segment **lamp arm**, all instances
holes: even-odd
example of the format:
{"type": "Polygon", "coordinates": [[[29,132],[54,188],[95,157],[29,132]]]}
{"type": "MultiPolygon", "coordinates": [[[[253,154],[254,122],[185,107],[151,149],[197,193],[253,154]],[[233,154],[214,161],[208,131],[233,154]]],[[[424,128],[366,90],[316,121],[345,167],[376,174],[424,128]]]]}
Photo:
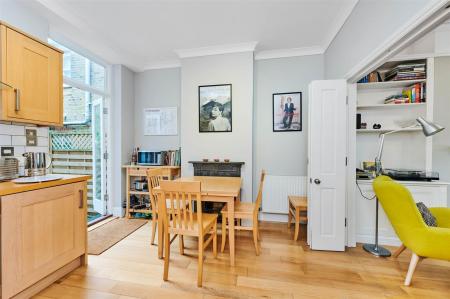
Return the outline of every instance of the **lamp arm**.
{"type": "Polygon", "coordinates": [[[390,131],[379,135],[379,140],[378,153],[375,159],[376,176],[380,176],[382,173],[382,166],[381,161],[384,144],[384,140],[386,135],[388,135],[403,131],[407,129],[413,128],[417,126],[417,124],[415,124],[410,126],[395,130],[390,131]]]}

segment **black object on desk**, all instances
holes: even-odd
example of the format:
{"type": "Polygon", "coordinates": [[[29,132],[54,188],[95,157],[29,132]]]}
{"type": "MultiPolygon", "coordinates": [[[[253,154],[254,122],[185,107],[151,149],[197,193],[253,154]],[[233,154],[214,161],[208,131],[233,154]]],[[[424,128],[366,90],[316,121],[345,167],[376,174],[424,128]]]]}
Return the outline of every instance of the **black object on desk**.
{"type": "Polygon", "coordinates": [[[431,171],[429,172],[421,170],[417,170],[397,169],[383,169],[383,174],[388,176],[395,180],[406,181],[426,181],[439,180],[439,173],[437,172],[431,171]]]}

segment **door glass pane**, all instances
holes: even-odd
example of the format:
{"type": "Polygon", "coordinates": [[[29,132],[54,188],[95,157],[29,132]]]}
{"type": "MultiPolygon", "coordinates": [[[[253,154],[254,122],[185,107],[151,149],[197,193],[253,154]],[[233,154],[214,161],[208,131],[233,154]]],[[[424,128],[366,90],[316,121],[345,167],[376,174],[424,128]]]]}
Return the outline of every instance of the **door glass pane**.
{"type": "Polygon", "coordinates": [[[91,61],[90,64],[90,80],[89,84],[94,88],[101,90],[105,90],[105,68],[102,66],[91,61]]]}
{"type": "Polygon", "coordinates": [[[64,51],[63,66],[63,73],[64,77],[69,78],[97,89],[101,90],[105,90],[105,67],[102,66],[75,52],[64,46],[50,39],[49,38],[49,43],[58,48],[64,51]]]}
{"type": "Polygon", "coordinates": [[[89,122],[89,114],[90,100],[91,94],[88,92],[66,84],[65,83],[63,87],[64,93],[64,124],[83,124],[89,122]]]}
{"type": "MultiPolygon", "coordinates": [[[[99,201],[102,202],[102,175],[103,161],[102,157],[103,147],[102,113],[103,107],[102,103],[103,99],[102,97],[97,95],[93,95],[92,121],[93,149],[93,191],[94,201],[99,201]]],[[[103,212],[103,207],[95,207],[95,202],[94,203],[94,209],[98,212],[103,212]]]]}

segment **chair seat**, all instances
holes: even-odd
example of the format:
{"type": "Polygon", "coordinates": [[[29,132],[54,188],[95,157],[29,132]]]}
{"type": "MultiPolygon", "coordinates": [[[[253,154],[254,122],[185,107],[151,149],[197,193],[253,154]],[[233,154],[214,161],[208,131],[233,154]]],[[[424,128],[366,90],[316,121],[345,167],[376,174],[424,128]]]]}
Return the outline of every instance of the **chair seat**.
{"type": "MultiPolygon", "coordinates": [[[[255,203],[241,202],[235,204],[235,218],[240,218],[249,217],[253,215],[253,212],[255,208],[255,203]]],[[[222,214],[226,214],[228,213],[227,206],[225,206],[221,211],[222,214]]]]}
{"type": "MultiPolygon", "coordinates": [[[[178,228],[178,222],[176,228],[172,227],[169,228],[170,233],[174,233],[178,234],[187,235],[197,236],[198,234],[198,214],[194,212],[193,217],[193,229],[189,226],[186,229],[183,225],[183,229],[178,228]]],[[[215,214],[202,213],[203,233],[205,234],[209,233],[210,229],[213,228],[215,223],[216,223],[218,216],[219,215],[215,214]]],[[[180,217],[183,221],[184,217],[184,216],[180,217]]],[[[189,220],[186,222],[189,224],[189,220]]]]}
{"type": "Polygon", "coordinates": [[[308,206],[307,199],[307,197],[305,196],[288,196],[290,204],[297,208],[304,209],[306,210],[308,206]]]}

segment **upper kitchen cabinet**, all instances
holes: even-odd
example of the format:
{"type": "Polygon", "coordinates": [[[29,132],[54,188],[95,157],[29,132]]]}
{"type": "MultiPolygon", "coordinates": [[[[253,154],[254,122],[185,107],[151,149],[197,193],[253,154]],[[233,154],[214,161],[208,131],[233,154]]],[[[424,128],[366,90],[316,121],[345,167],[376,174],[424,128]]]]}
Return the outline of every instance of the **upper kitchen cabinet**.
{"type": "Polygon", "coordinates": [[[59,50],[20,31],[0,22],[1,58],[1,68],[0,79],[2,83],[1,94],[1,120],[42,125],[63,126],[63,90],[62,65],[63,53],[59,50]]]}

